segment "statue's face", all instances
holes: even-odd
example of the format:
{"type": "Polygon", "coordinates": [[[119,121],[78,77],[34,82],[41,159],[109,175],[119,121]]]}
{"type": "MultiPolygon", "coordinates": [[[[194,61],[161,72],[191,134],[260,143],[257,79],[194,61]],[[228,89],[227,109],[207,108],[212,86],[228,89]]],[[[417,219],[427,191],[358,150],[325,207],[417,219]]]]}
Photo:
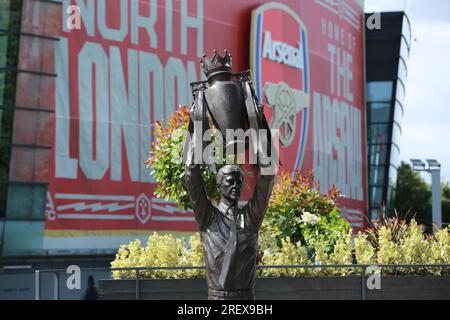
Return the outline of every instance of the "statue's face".
{"type": "Polygon", "coordinates": [[[224,175],[221,183],[219,187],[221,193],[223,197],[229,200],[236,201],[240,199],[243,182],[243,177],[238,173],[234,173],[232,174],[228,174],[224,175]]]}

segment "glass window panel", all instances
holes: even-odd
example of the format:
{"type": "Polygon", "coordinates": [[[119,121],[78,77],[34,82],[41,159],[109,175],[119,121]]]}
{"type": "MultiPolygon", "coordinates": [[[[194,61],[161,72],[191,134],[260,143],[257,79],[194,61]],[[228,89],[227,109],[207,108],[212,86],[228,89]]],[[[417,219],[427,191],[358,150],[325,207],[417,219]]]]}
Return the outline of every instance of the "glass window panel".
{"type": "Polygon", "coordinates": [[[15,84],[16,73],[14,72],[0,72],[0,100],[1,106],[10,106],[14,105],[14,100],[16,92],[15,89],[16,89],[15,84]]]}
{"type": "Polygon", "coordinates": [[[5,217],[6,211],[6,203],[7,189],[7,185],[4,183],[0,183],[0,216],[1,218],[5,217]]]}
{"type": "Polygon", "coordinates": [[[370,175],[369,184],[372,185],[380,185],[384,184],[386,172],[386,167],[384,166],[379,166],[375,167],[370,167],[370,175]]]}
{"type": "Polygon", "coordinates": [[[17,68],[17,61],[19,41],[20,37],[16,35],[5,32],[0,31],[0,68],[17,68]]]}
{"type": "Polygon", "coordinates": [[[21,0],[0,0],[0,29],[8,29],[14,31],[20,31],[20,24],[21,10],[22,6],[21,4],[21,0]]]}
{"type": "MultiPolygon", "coordinates": [[[[8,18],[9,20],[7,25],[6,21],[2,26],[6,26],[6,29],[17,32],[20,31],[21,19],[22,1],[20,0],[2,0],[0,3],[6,7],[4,7],[5,9],[4,14],[9,16],[8,18]]],[[[0,6],[0,11],[4,11],[2,9],[0,6]]]]}
{"type": "Polygon", "coordinates": [[[371,208],[370,212],[370,216],[372,220],[377,219],[379,219],[381,216],[381,212],[382,214],[381,208],[371,208]]]}
{"type": "Polygon", "coordinates": [[[1,113],[0,122],[0,144],[10,144],[11,142],[12,134],[12,130],[14,111],[12,108],[2,108],[4,109],[0,109],[1,113]]]}
{"type": "Polygon", "coordinates": [[[4,146],[0,146],[0,182],[2,181],[6,181],[8,180],[8,176],[10,159],[10,150],[9,146],[2,145],[4,146]]]}
{"type": "Polygon", "coordinates": [[[369,106],[370,118],[370,122],[387,122],[391,119],[390,118],[391,103],[376,102],[372,102],[368,104],[369,106]]]}
{"type": "Polygon", "coordinates": [[[8,35],[0,32],[0,68],[4,68],[6,67],[7,59],[8,39],[8,35]]]}
{"type": "Polygon", "coordinates": [[[2,0],[4,1],[0,1],[0,28],[3,29],[7,29],[9,28],[10,18],[10,0],[2,0]]]}
{"type": "MultiPolygon", "coordinates": [[[[6,79],[6,73],[0,73],[0,106],[1,106],[5,105],[4,100],[5,91],[6,79]]],[[[1,115],[0,117],[0,133],[1,131],[1,115]]]]}
{"type": "Polygon", "coordinates": [[[389,142],[389,130],[390,124],[371,124],[369,127],[369,143],[374,144],[384,144],[389,142]]]}
{"type": "Polygon", "coordinates": [[[6,202],[7,184],[3,182],[8,181],[9,169],[9,162],[10,150],[9,146],[1,145],[0,146],[0,217],[3,217],[5,215],[6,207],[6,202]]]}
{"type": "Polygon", "coordinates": [[[0,135],[2,131],[2,122],[3,114],[3,110],[0,106],[0,135]]]}
{"type": "Polygon", "coordinates": [[[389,209],[395,209],[395,201],[396,189],[392,187],[389,187],[387,193],[387,205],[389,209]]]}
{"type": "Polygon", "coordinates": [[[22,219],[44,219],[45,217],[46,195],[48,186],[39,184],[36,185],[32,184],[10,184],[8,191],[7,214],[7,218],[22,219]]]}
{"type": "Polygon", "coordinates": [[[398,170],[395,166],[391,165],[389,167],[389,183],[388,183],[390,187],[395,188],[396,188],[398,172],[398,170]]]}
{"type": "MultiPolygon", "coordinates": [[[[14,111],[11,107],[15,104],[16,88],[16,72],[4,71],[0,73],[0,216],[4,216],[6,213],[7,192],[8,188],[7,181],[9,177],[10,154],[11,152],[9,144],[11,143],[14,111]]],[[[20,31],[22,0],[0,0],[0,29],[5,30],[0,33],[0,68],[17,68],[17,61],[19,42],[20,36],[11,33],[20,31]]]]}
{"type": "Polygon", "coordinates": [[[369,148],[369,165],[372,166],[376,166],[383,165],[387,164],[387,160],[388,154],[387,155],[388,148],[387,150],[388,145],[370,145],[369,148]]]}
{"type": "Polygon", "coordinates": [[[393,82],[389,81],[377,81],[375,82],[371,82],[367,83],[366,89],[367,97],[367,101],[373,101],[377,102],[384,101],[390,101],[392,98],[393,82]]]}
{"type": "Polygon", "coordinates": [[[43,249],[44,221],[5,221],[4,249],[3,254],[6,256],[27,256],[38,255],[42,256],[46,254],[43,249]]]}
{"type": "Polygon", "coordinates": [[[370,195],[371,207],[380,207],[383,203],[383,192],[384,188],[382,187],[370,187],[370,192],[369,190],[370,195]]]}

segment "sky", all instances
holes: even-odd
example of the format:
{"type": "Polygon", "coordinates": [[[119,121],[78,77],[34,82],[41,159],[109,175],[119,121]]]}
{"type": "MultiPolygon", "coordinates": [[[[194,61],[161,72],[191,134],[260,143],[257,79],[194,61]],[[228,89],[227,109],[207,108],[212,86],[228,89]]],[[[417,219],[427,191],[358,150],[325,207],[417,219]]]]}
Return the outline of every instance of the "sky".
{"type": "MultiPolygon", "coordinates": [[[[450,182],[450,0],[365,0],[366,11],[393,11],[405,9],[411,21],[413,41],[408,66],[408,76],[406,85],[405,114],[402,123],[403,134],[399,142],[401,151],[400,158],[407,163],[411,158],[424,159],[437,159],[442,165],[442,179],[450,182]]],[[[426,173],[422,175],[427,181],[431,181],[426,173]]]]}

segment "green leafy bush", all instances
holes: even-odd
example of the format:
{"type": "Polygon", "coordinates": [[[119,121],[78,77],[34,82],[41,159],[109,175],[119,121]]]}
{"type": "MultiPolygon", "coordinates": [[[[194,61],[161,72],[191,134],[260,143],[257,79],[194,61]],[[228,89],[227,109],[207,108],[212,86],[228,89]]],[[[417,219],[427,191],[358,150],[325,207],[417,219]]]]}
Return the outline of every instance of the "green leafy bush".
{"type": "MultiPolygon", "coordinates": [[[[413,219],[409,224],[404,221],[394,222],[391,217],[391,223],[387,224],[378,224],[378,228],[369,230],[368,233],[359,233],[355,240],[355,256],[359,264],[374,265],[381,265],[385,264],[400,265],[450,264],[450,229],[443,229],[436,232],[435,235],[429,235],[424,232],[424,227],[420,225],[413,219]],[[373,235],[376,231],[377,237],[377,241],[373,243],[373,235]]],[[[401,268],[397,268],[392,270],[382,270],[387,274],[448,274],[450,270],[445,270],[433,268],[419,268],[413,269],[401,268]]]]}
{"type": "MultiPolygon", "coordinates": [[[[323,240],[319,240],[315,242],[315,259],[314,257],[315,264],[326,266],[329,265],[352,265],[353,260],[352,251],[352,232],[351,230],[347,233],[338,238],[332,252],[329,252],[328,243],[323,240]]],[[[358,269],[346,268],[324,268],[315,270],[316,275],[333,275],[344,276],[356,272],[354,271],[358,269]]]]}
{"type": "MultiPolygon", "coordinates": [[[[299,243],[292,243],[290,239],[282,239],[281,246],[267,247],[265,250],[260,264],[268,266],[287,265],[307,265],[311,264],[306,248],[299,243]]],[[[293,277],[307,274],[309,270],[302,268],[294,268],[290,269],[284,268],[279,269],[275,268],[268,269],[263,269],[259,270],[258,275],[264,277],[293,277]]]]}
{"type": "Polygon", "coordinates": [[[309,251],[313,251],[315,242],[320,241],[325,243],[325,251],[329,254],[333,252],[333,248],[337,241],[349,232],[350,228],[349,223],[340,217],[340,212],[335,203],[340,194],[335,188],[331,189],[327,195],[321,195],[319,191],[319,186],[310,170],[306,175],[302,175],[299,170],[293,174],[286,172],[282,172],[279,176],[271,197],[268,209],[262,229],[273,237],[277,245],[281,247],[282,241],[288,238],[294,243],[299,242],[307,247],[309,251]]]}
{"type": "MultiPolygon", "coordinates": [[[[162,199],[175,202],[182,208],[186,210],[190,208],[190,202],[188,192],[184,181],[185,173],[185,168],[182,159],[183,148],[186,135],[188,133],[189,115],[189,107],[180,107],[174,115],[169,118],[166,127],[160,122],[155,122],[155,140],[152,144],[149,158],[146,162],[147,167],[151,169],[150,173],[154,178],[157,183],[155,190],[155,196],[162,199]]],[[[209,198],[217,200],[220,196],[216,187],[215,176],[207,170],[203,170],[203,175],[207,192],[209,198]]]]}

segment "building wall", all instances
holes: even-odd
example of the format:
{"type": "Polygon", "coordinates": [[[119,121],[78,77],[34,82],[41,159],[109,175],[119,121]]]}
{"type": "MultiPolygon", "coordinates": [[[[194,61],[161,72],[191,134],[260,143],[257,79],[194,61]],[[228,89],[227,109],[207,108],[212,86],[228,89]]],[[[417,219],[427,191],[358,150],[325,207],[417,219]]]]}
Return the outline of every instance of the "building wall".
{"type": "Polygon", "coordinates": [[[43,255],[43,231],[45,216],[46,195],[49,181],[49,167],[51,148],[53,143],[54,99],[54,85],[55,77],[53,59],[59,26],[59,12],[61,5],[53,2],[45,1],[2,1],[0,34],[1,40],[0,59],[2,63],[0,67],[0,112],[1,118],[0,209],[0,217],[4,220],[2,224],[1,255],[43,255]]]}
{"type": "Polygon", "coordinates": [[[365,122],[363,42],[364,19],[362,1],[346,0],[339,9],[326,1],[294,0],[278,1],[290,9],[258,14],[267,18],[260,26],[252,22],[252,10],[270,1],[143,0],[71,1],[65,0],[60,3],[44,1],[24,1],[22,7],[20,45],[17,64],[24,72],[16,73],[13,129],[9,148],[12,157],[6,162],[8,183],[6,198],[3,250],[4,255],[23,255],[99,253],[112,252],[122,243],[139,238],[143,240],[154,231],[175,233],[181,235],[196,231],[192,212],[180,212],[175,204],[153,198],[154,184],[144,163],[152,137],[152,123],[157,120],[163,121],[174,112],[177,105],[189,105],[192,101],[189,83],[202,78],[198,62],[203,53],[211,54],[214,49],[229,49],[233,55],[234,71],[250,69],[262,73],[258,90],[270,121],[274,108],[264,100],[264,85],[269,82],[284,81],[308,97],[302,111],[293,114],[295,119],[294,142],[280,151],[287,171],[313,169],[324,193],[334,184],[345,193],[339,204],[343,215],[357,228],[363,227],[367,206],[366,126],[365,122]],[[262,40],[266,37],[265,31],[271,31],[274,39],[304,50],[302,64],[297,74],[285,65],[263,58],[260,49],[261,66],[252,63],[257,57],[251,34],[257,34],[259,29],[262,40]],[[68,29],[66,22],[71,18],[66,10],[73,3],[81,7],[81,29],[68,29]],[[301,36],[293,38],[300,30],[301,36]]]}
{"type": "Polygon", "coordinates": [[[394,13],[382,13],[381,18],[381,30],[366,30],[367,76],[366,94],[367,102],[368,125],[369,175],[369,189],[370,217],[377,218],[385,209],[387,213],[392,213],[394,209],[395,192],[399,162],[400,148],[398,142],[402,132],[401,125],[405,109],[404,102],[407,71],[407,63],[409,55],[411,40],[411,28],[408,17],[405,13],[400,12],[394,13]]]}

